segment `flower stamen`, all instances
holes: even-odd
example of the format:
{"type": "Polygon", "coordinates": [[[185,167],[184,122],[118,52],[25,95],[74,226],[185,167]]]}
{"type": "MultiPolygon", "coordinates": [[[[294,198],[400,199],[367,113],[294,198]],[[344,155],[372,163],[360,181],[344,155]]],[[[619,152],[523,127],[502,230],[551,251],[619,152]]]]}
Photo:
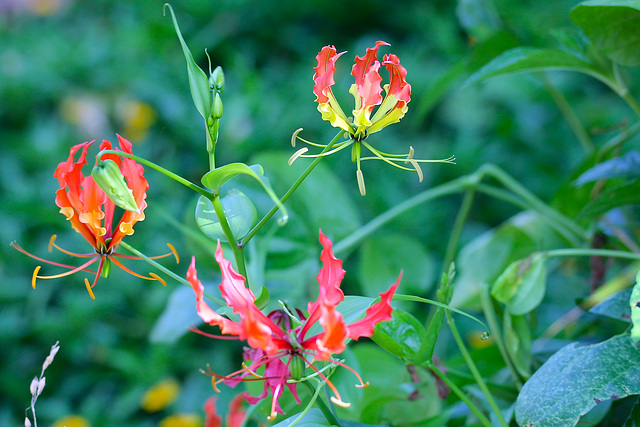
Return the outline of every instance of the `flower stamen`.
{"type": "MultiPolygon", "coordinates": [[[[95,300],[95,296],[92,290],[92,285],[90,285],[88,280],[89,279],[85,278],[84,279],[85,286],[91,298],[91,299],[95,300]]],[[[95,282],[94,283],[95,285],[95,282]]]]}

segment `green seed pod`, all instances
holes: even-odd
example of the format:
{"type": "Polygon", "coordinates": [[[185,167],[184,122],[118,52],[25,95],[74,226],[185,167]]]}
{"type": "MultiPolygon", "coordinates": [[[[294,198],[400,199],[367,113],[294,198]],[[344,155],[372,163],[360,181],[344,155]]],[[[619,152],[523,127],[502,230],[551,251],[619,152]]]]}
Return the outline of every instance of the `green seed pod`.
{"type": "Polygon", "coordinates": [[[293,355],[289,367],[292,379],[299,380],[304,377],[306,369],[305,362],[302,358],[302,356],[297,355],[293,355]]]}
{"type": "Polygon", "coordinates": [[[93,169],[91,174],[94,180],[112,201],[121,208],[139,213],[139,211],[131,190],[127,185],[120,169],[116,163],[111,158],[98,163],[93,169]]]}

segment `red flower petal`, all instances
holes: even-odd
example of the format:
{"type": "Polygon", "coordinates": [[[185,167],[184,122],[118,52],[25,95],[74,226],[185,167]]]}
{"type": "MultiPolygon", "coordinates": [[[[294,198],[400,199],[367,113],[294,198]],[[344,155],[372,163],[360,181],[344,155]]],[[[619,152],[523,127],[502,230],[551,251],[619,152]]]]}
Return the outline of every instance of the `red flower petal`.
{"type": "Polygon", "coordinates": [[[406,80],[407,71],[400,63],[399,58],[394,54],[386,54],[383,59],[383,63],[389,72],[390,74],[390,80],[388,92],[389,94],[393,94],[397,99],[406,103],[410,102],[411,86],[406,80]]]}
{"type": "Polygon", "coordinates": [[[314,69],[315,71],[314,80],[315,84],[313,90],[317,97],[316,101],[321,104],[329,102],[329,98],[327,94],[331,92],[331,86],[335,84],[334,75],[336,70],[335,65],[337,58],[341,56],[344,52],[337,54],[334,46],[324,46],[316,57],[318,64],[314,69]]]}
{"type": "Polygon", "coordinates": [[[348,326],[348,338],[357,340],[361,337],[370,337],[374,332],[375,325],[380,322],[390,320],[393,309],[390,304],[394,293],[401,280],[402,274],[401,272],[396,282],[387,291],[380,294],[381,300],[367,309],[366,316],[362,319],[348,326]]]}

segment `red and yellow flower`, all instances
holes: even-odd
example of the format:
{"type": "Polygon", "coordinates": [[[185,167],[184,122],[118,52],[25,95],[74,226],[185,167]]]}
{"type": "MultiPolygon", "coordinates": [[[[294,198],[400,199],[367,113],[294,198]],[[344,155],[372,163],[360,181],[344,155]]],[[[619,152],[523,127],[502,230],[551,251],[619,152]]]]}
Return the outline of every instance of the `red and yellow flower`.
{"type": "MultiPolygon", "coordinates": [[[[245,278],[234,271],[229,261],[225,259],[219,243],[215,254],[222,271],[222,281],[220,288],[223,298],[240,320],[236,321],[226,318],[211,309],[204,300],[204,287],[198,279],[194,259],[188,269],[187,278],[196,293],[196,307],[199,317],[207,323],[220,326],[222,334],[235,336],[241,340],[246,340],[249,346],[245,352],[245,359],[251,361],[251,365],[228,375],[218,375],[209,371],[215,389],[220,381],[232,386],[243,380],[263,380],[265,384],[263,393],[257,397],[247,396],[249,403],[255,403],[271,392],[272,399],[270,420],[282,411],[278,404],[278,399],[287,385],[297,401],[296,382],[287,381],[292,379],[299,380],[307,366],[327,382],[334,394],[331,400],[338,405],[349,406],[341,400],[337,390],[321,371],[313,365],[317,361],[327,361],[347,367],[331,356],[342,352],[346,347],[345,340],[371,336],[377,323],[391,319],[391,300],[401,278],[380,296],[380,301],[369,307],[364,318],[348,325],[337,308],[344,298],[340,285],[345,273],[342,267],[342,262],[335,257],[332,250],[332,243],[321,231],[320,240],[323,247],[321,258],[323,266],[318,275],[319,293],[317,300],[307,304],[307,317],[298,309],[295,316],[288,310],[277,310],[265,315],[255,304],[255,297],[252,291],[245,287],[245,278]],[[258,375],[256,371],[261,367],[265,367],[263,375],[258,375]],[[310,332],[317,323],[320,327],[314,333],[310,332]]],[[[366,386],[354,370],[362,387],[366,386]]],[[[221,337],[202,333],[217,338],[221,337]]]]}
{"type": "Polygon", "coordinates": [[[381,84],[382,78],[379,73],[381,64],[377,59],[378,48],[390,45],[383,41],[376,41],[374,48],[368,48],[364,57],[356,56],[354,65],[351,74],[356,78],[349,91],[355,97],[355,106],[352,117],[347,117],[340,106],[333,93],[331,88],[334,84],[335,62],[345,51],[338,54],[334,46],[324,46],[316,57],[318,64],[315,68],[314,83],[314,92],[323,120],[327,120],[335,127],[343,129],[356,141],[365,139],[369,135],[378,131],[391,124],[399,122],[408,110],[408,104],[411,99],[411,86],[406,79],[407,70],[401,65],[397,56],[393,54],[385,54],[382,63],[390,74],[390,82],[384,86],[385,98],[381,97],[382,88],[381,84]],[[375,114],[371,117],[375,106],[379,106],[375,114]]]}
{"type": "Polygon", "coordinates": [[[373,47],[367,49],[364,57],[356,56],[351,74],[355,77],[355,83],[351,85],[349,92],[355,98],[355,106],[351,116],[347,116],[334,95],[332,87],[335,83],[336,60],[346,52],[337,53],[336,48],[330,45],[323,47],[316,57],[317,61],[314,77],[314,92],[322,118],[347,133],[349,139],[332,145],[330,150],[324,145],[313,143],[298,137],[299,130],[295,132],[292,138],[292,146],[296,146],[296,140],[324,149],[323,153],[316,155],[307,155],[308,148],[304,147],[297,151],[289,160],[290,164],[300,157],[311,157],[326,156],[350,146],[352,147],[352,160],[357,166],[356,174],[361,195],[365,195],[366,191],[361,166],[363,160],[381,160],[395,167],[417,173],[420,181],[424,178],[419,162],[436,162],[453,163],[453,157],[442,160],[418,160],[413,158],[413,150],[411,146],[407,154],[389,154],[375,148],[365,140],[368,136],[381,130],[391,124],[399,122],[406,114],[411,97],[411,86],[406,79],[407,72],[395,54],[384,54],[381,64],[376,57],[381,46],[390,46],[387,42],[377,41],[373,47]],[[382,87],[382,78],[379,71],[383,65],[389,73],[389,82],[382,87]],[[363,147],[370,151],[374,157],[361,157],[363,147]],[[398,163],[411,164],[410,168],[398,163]],[[383,88],[385,92],[384,98],[382,94],[383,88]]]}
{"type": "MultiPolygon", "coordinates": [[[[79,271],[85,271],[96,274],[92,284],[85,277],[85,284],[90,296],[95,298],[92,290],[101,274],[106,277],[109,275],[111,262],[127,272],[143,279],[164,281],[154,273],[150,273],[149,277],[140,275],[125,267],[117,258],[136,259],[141,258],[115,253],[124,236],[132,235],[134,224],[145,219],[144,210],[147,205],[145,201],[148,183],[144,176],[144,168],[130,158],[109,154],[103,155],[103,160],[110,160],[115,163],[126,180],[126,184],[136,204],[137,211],[125,210],[118,222],[114,221],[114,217],[116,205],[97,184],[91,175],[83,176],[82,169],[87,163],[87,150],[94,141],[74,145],[67,160],[59,164],[54,174],[58,180],[60,187],[56,192],[56,203],[74,229],[82,235],[94,249],[94,253],[78,254],[63,249],[55,243],[55,235],[50,239],[49,250],[53,247],[68,255],[90,259],[78,267],[67,265],[39,258],[27,252],[13,241],[13,247],[39,261],[69,269],[64,273],[48,276],[39,276],[40,265],[35,269],[32,279],[32,285],[35,289],[36,278],[46,279],[64,277],[79,271]],[[99,260],[97,271],[87,269],[99,260]]],[[[118,134],[120,152],[132,154],[132,144],[118,134]]],[[[113,149],[111,142],[104,140],[100,146],[101,151],[113,149]]],[[[173,254],[177,256],[173,247],[169,245],[173,254]]],[[[167,256],[171,253],[160,256],[167,256]]]]}

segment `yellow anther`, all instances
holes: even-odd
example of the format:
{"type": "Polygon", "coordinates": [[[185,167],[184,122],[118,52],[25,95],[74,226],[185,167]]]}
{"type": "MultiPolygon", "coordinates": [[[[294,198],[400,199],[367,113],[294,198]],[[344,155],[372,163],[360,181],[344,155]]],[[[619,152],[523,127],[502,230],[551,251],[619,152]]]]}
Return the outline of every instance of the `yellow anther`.
{"type": "Polygon", "coordinates": [[[362,172],[359,168],[356,173],[357,175],[357,179],[359,190],[362,196],[366,196],[366,189],[362,172]]]}
{"type": "Polygon", "coordinates": [[[355,386],[356,388],[361,389],[368,387],[370,384],[371,383],[367,382],[363,384],[356,384],[355,386]]]}
{"type": "Polygon", "coordinates": [[[177,262],[179,265],[180,260],[179,256],[176,250],[172,244],[168,243],[167,244],[167,245],[170,249],[174,256],[176,260],[176,264],[177,262]]]}
{"type": "Polygon", "coordinates": [[[36,283],[37,275],[39,271],[41,268],[41,266],[37,266],[34,271],[32,277],[32,288],[35,289],[36,287],[36,283]]]}
{"type": "Polygon", "coordinates": [[[212,377],[212,386],[215,392],[220,393],[220,391],[217,386],[216,381],[216,377],[212,377]]]}
{"type": "Polygon", "coordinates": [[[423,180],[423,174],[422,170],[417,161],[413,159],[409,159],[409,161],[414,168],[419,178],[419,182],[422,182],[423,180]]]}
{"type": "Polygon", "coordinates": [[[407,159],[405,160],[405,164],[407,163],[413,158],[414,154],[414,150],[412,146],[410,146],[409,152],[407,156],[407,159]]]}
{"type": "Polygon", "coordinates": [[[51,252],[52,252],[52,248],[57,237],[55,234],[51,236],[50,241],[48,247],[48,251],[51,252]]]}
{"type": "Polygon", "coordinates": [[[344,408],[347,408],[351,406],[351,404],[340,400],[333,396],[330,399],[333,403],[344,408]]]}
{"type": "Polygon", "coordinates": [[[291,140],[291,144],[294,149],[296,145],[296,141],[298,134],[304,129],[302,128],[298,128],[292,135],[291,140]]]}
{"type": "Polygon", "coordinates": [[[267,418],[268,421],[273,421],[277,416],[277,412],[273,411],[267,418]]]}
{"type": "Polygon", "coordinates": [[[289,166],[291,166],[295,160],[296,160],[301,156],[308,151],[308,147],[304,147],[300,149],[293,154],[288,161],[289,166]]]}
{"type": "Polygon", "coordinates": [[[167,285],[166,281],[156,274],[150,271],[149,276],[156,280],[160,281],[163,285],[165,288],[167,285]]]}
{"type": "Polygon", "coordinates": [[[91,298],[91,299],[95,300],[95,296],[93,292],[90,284],[87,278],[84,279],[86,288],[91,298]]]}

